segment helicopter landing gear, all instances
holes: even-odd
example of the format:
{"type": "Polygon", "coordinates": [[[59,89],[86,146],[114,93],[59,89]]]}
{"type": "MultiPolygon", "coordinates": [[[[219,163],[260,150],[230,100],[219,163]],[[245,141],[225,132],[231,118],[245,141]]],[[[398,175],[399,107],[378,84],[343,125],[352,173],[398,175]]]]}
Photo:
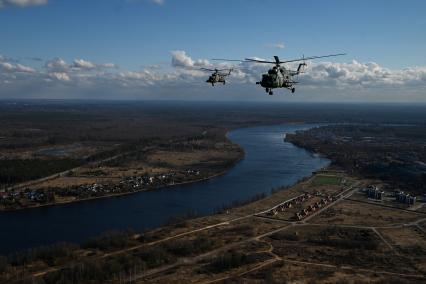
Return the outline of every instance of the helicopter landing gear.
{"type": "Polygon", "coordinates": [[[266,93],[269,93],[270,89],[269,88],[265,88],[266,93]]]}
{"type": "Polygon", "coordinates": [[[295,92],[295,88],[292,88],[291,91],[293,94],[295,92]]]}
{"type": "Polygon", "coordinates": [[[211,83],[213,87],[214,87],[214,83],[211,83]]]}
{"type": "Polygon", "coordinates": [[[271,91],[273,90],[269,91],[269,95],[273,95],[273,91],[271,91]]]}
{"type": "Polygon", "coordinates": [[[225,85],[225,81],[224,80],[223,85],[225,85]]]}

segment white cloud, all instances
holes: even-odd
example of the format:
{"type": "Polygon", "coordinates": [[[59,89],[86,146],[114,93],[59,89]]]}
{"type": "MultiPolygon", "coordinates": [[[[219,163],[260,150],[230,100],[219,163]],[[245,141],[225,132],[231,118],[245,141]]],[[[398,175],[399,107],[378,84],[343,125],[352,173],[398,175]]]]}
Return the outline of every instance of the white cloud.
{"type": "Polygon", "coordinates": [[[21,72],[32,73],[36,71],[32,68],[24,65],[18,64],[17,63],[15,67],[17,72],[21,72]]]}
{"type": "Polygon", "coordinates": [[[172,61],[171,63],[173,67],[190,67],[194,66],[194,62],[191,57],[187,56],[185,51],[180,50],[176,50],[171,52],[172,56],[172,61]]]}
{"type": "Polygon", "coordinates": [[[279,43],[266,44],[265,46],[268,48],[272,48],[283,49],[285,48],[285,44],[282,42],[277,42],[279,43]]]}
{"type": "Polygon", "coordinates": [[[12,73],[32,73],[36,71],[32,68],[24,65],[18,64],[12,64],[8,62],[0,62],[0,68],[3,72],[12,73]]]}
{"type": "MultiPolygon", "coordinates": [[[[160,68],[149,66],[137,71],[119,69],[115,64],[111,63],[98,64],[88,60],[76,59],[70,64],[58,57],[45,62],[44,68],[35,68],[10,61],[6,56],[0,56],[0,97],[11,97],[12,90],[19,97],[23,91],[34,90],[52,92],[57,87],[60,94],[64,88],[68,89],[70,94],[80,94],[89,87],[95,94],[113,93],[119,98],[122,93],[137,95],[143,93],[163,94],[173,96],[178,89],[184,94],[193,95],[197,92],[206,93],[212,92],[205,82],[209,74],[199,70],[200,66],[226,68],[235,67],[229,79],[229,84],[222,90],[215,89],[215,95],[222,98],[230,87],[235,94],[240,91],[256,93],[262,92],[259,86],[254,85],[271,66],[267,64],[250,63],[246,62],[232,64],[219,62],[213,66],[208,60],[191,58],[185,51],[172,51],[171,57],[172,67],[160,68]]],[[[308,62],[306,73],[300,75],[297,79],[300,83],[297,87],[299,92],[308,92],[318,94],[330,94],[337,100],[345,94],[353,94],[361,98],[364,93],[367,99],[378,95],[400,97],[407,93],[415,94],[421,101],[426,101],[426,66],[412,67],[401,69],[390,69],[373,62],[364,63],[353,60],[349,62],[308,62]]],[[[297,68],[297,63],[285,67],[297,68]]]]}
{"type": "Polygon", "coordinates": [[[86,71],[110,69],[118,69],[117,65],[113,63],[107,63],[97,64],[87,60],[81,59],[76,59],[69,65],[66,61],[59,57],[49,60],[45,63],[45,67],[48,72],[53,72],[66,73],[71,72],[86,71]]]}
{"type": "Polygon", "coordinates": [[[66,73],[56,72],[52,72],[54,73],[49,73],[49,77],[53,79],[55,79],[59,81],[65,81],[67,82],[71,80],[68,74],[66,73]]]}
{"type": "Polygon", "coordinates": [[[12,6],[24,8],[24,7],[35,6],[45,5],[49,2],[46,0],[0,0],[0,9],[3,8],[8,7],[12,7],[12,6]]]}
{"type": "Polygon", "coordinates": [[[68,66],[67,63],[61,58],[57,57],[53,59],[48,61],[45,63],[45,67],[50,71],[57,72],[63,72],[68,70],[68,66]]]}
{"type": "Polygon", "coordinates": [[[355,60],[349,63],[334,63],[328,62],[314,63],[301,78],[309,84],[315,84],[332,86],[345,87],[356,86],[364,88],[373,87],[396,87],[400,86],[413,87],[417,85],[426,85],[426,67],[415,67],[393,70],[383,67],[374,62],[361,63],[355,60]]]}
{"type": "Polygon", "coordinates": [[[75,60],[74,60],[71,66],[72,68],[83,69],[93,69],[97,66],[95,64],[89,61],[88,61],[81,59],[77,59],[75,60]]]}
{"type": "Polygon", "coordinates": [[[164,4],[164,0],[151,0],[151,2],[153,2],[155,4],[159,5],[163,5],[164,4]]]}
{"type": "MultiPolygon", "coordinates": [[[[335,87],[342,88],[353,87],[367,89],[370,87],[415,87],[419,85],[426,86],[426,67],[413,67],[393,70],[384,67],[374,62],[361,63],[355,60],[347,63],[325,62],[308,62],[308,66],[305,73],[299,75],[298,81],[300,81],[302,86],[310,86],[318,88],[325,87],[335,87]]],[[[260,80],[262,74],[264,74],[272,65],[257,63],[252,63],[242,62],[236,66],[235,70],[230,76],[237,78],[243,83],[253,83],[260,80]]],[[[293,70],[297,69],[298,63],[284,66],[293,70]]]]}
{"type": "Polygon", "coordinates": [[[211,65],[209,61],[206,59],[202,59],[194,60],[185,53],[187,52],[180,50],[176,50],[171,52],[172,56],[172,61],[171,63],[173,67],[184,67],[188,68],[193,67],[207,67],[211,65]]]}
{"type": "Polygon", "coordinates": [[[13,65],[7,62],[2,62],[1,61],[0,66],[2,69],[3,70],[7,72],[9,72],[13,70],[13,65]]]}
{"type": "Polygon", "coordinates": [[[116,64],[112,63],[106,63],[98,64],[82,59],[75,59],[71,65],[70,67],[74,69],[86,70],[101,69],[111,69],[113,68],[118,69],[118,67],[116,64]]]}

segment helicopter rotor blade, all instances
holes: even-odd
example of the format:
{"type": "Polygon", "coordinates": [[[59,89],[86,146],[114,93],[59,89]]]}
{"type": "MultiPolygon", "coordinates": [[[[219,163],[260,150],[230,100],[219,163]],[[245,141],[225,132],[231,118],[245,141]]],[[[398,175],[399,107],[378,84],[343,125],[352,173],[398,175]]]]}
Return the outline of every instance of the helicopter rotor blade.
{"type": "Polygon", "coordinates": [[[338,54],[334,54],[321,56],[319,56],[304,57],[297,59],[283,61],[280,61],[280,63],[284,63],[293,62],[309,60],[313,59],[322,58],[330,57],[341,56],[346,55],[346,53],[342,53],[338,54]]]}
{"type": "Polygon", "coordinates": [[[247,58],[242,62],[252,62],[261,63],[276,64],[276,62],[261,60],[259,60],[247,58]]]}
{"type": "Polygon", "coordinates": [[[214,68],[216,69],[202,68],[198,68],[201,70],[206,71],[217,72],[226,71],[233,70],[233,68],[220,69],[214,68]]]}
{"type": "Polygon", "coordinates": [[[233,59],[212,59],[210,60],[221,61],[229,61],[238,62],[242,62],[245,60],[233,59]]]}

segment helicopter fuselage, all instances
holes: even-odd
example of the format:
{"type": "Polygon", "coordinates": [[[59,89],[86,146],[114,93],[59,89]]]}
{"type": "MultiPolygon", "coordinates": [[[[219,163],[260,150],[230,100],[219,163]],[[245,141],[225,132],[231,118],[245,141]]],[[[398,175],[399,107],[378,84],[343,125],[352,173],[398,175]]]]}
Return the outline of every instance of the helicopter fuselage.
{"type": "Polygon", "coordinates": [[[295,91],[295,86],[298,82],[294,81],[294,77],[304,72],[305,68],[307,65],[305,61],[314,59],[347,55],[344,53],[339,54],[332,54],[328,55],[318,56],[305,57],[283,61],[280,60],[278,56],[274,56],[274,61],[263,60],[259,59],[251,58],[246,58],[245,60],[231,59],[212,59],[214,60],[235,61],[242,62],[255,63],[270,64],[274,64],[274,67],[268,70],[268,73],[262,75],[261,81],[255,83],[262,86],[269,95],[273,95],[273,89],[278,88],[288,88],[293,94],[295,91]],[[290,70],[280,66],[282,64],[291,63],[289,62],[301,62],[298,66],[297,70],[290,70]]]}
{"type": "Polygon", "coordinates": [[[224,84],[226,83],[225,79],[226,75],[221,74],[217,73],[215,73],[211,75],[206,82],[212,84],[213,87],[215,83],[220,83],[224,84]]]}
{"type": "Polygon", "coordinates": [[[293,81],[293,76],[298,74],[298,72],[285,69],[280,67],[275,66],[269,70],[268,73],[262,75],[262,80],[255,84],[259,84],[271,95],[273,94],[272,89],[277,88],[286,88],[294,92],[294,86],[297,82],[293,81]]]}

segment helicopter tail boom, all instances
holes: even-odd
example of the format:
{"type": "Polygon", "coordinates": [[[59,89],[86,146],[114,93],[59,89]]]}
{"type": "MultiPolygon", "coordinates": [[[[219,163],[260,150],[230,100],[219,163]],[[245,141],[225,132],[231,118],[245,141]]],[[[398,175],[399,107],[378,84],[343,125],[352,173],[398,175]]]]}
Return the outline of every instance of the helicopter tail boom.
{"type": "Polygon", "coordinates": [[[296,72],[297,74],[302,73],[304,72],[303,68],[308,65],[304,62],[302,63],[300,63],[298,67],[296,72]]]}

